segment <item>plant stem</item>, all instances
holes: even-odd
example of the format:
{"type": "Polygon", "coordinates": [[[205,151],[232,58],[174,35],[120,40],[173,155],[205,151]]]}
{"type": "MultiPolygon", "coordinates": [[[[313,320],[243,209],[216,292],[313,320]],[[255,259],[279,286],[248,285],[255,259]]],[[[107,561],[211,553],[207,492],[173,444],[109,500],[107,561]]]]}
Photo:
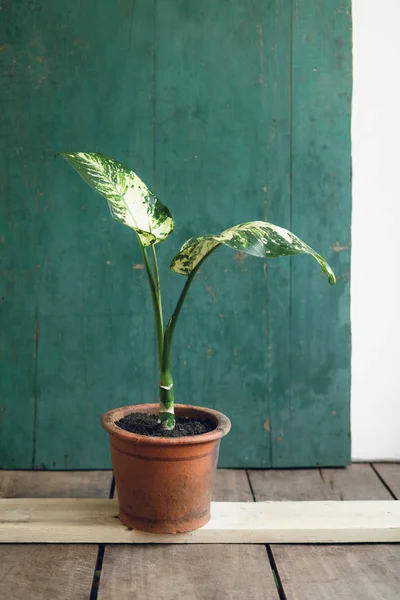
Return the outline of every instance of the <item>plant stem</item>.
{"type": "Polygon", "coordinates": [[[143,257],[145,267],[149,283],[152,301],[155,323],[158,352],[159,364],[161,369],[163,357],[164,337],[163,319],[161,305],[161,294],[158,275],[158,265],[156,270],[157,261],[154,249],[153,258],[155,261],[155,266],[156,284],[153,278],[148,259],[146,250],[139,238],[139,243],[143,257]]]}
{"type": "Polygon", "coordinates": [[[151,247],[152,253],[154,272],[154,280],[157,298],[161,325],[161,329],[164,334],[163,317],[161,291],[159,272],[157,257],[155,247],[153,244],[151,247]]]}
{"type": "Polygon", "coordinates": [[[175,425],[174,406],[174,394],[172,372],[172,341],[176,325],[182,308],[188,292],[197,272],[204,261],[218,246],[205,255],[188,276],[173,313],[167,324],[164,335],[164,342],[161,371],[160,386],[160,403],[159,420],[164,429],[173,429],[175,425]]]}
{"type": "Polygon", "coordinates": [[[156,290],[157,298],[160,311],[161,319],[162,317],[162,313],[161,294],[160,277],[158,269],[158,264],[156,250],[153,243],[151,247],[151,253],[153,258],[154,276],[154,282],[156,290]]]}

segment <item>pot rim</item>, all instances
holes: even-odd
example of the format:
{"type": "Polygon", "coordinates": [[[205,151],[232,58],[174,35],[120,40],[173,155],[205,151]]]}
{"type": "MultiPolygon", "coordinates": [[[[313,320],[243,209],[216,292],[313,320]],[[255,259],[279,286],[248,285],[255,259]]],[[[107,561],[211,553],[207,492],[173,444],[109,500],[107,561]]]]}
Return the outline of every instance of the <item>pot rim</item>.
{"type": "Polygon", "coordinates": [[[146,445],[158,445],[167,446],[190,445],[210,442],[221,438],[227,434],[231,428],[231,421],[222,413],[213,409],[191,405],[179,404],[175,404],[176,414],[183,415],[194,412],[199,413],[199,417],[210,418],[216,422],[216,428],[209,432],[199,435],[187,436],[172,438],[147,436],[126,431],[116,425],[116,421],[133,412],[146,412],[150,414],[157,414],[159,407],[159,403],[145,403],[147,404],[130,405],[113,409],[108,411],[101,416],[101,425],[110,435],[115,436],[126,441],[146,445]]]}

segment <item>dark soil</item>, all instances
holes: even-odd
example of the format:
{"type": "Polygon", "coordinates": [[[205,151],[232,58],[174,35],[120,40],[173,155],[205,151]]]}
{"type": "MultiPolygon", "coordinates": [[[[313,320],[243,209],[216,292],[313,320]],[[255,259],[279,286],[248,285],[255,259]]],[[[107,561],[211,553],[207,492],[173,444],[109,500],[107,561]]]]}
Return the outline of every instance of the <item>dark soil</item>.
{"type": "Polygon", "coordinates": [[[176,417],[176,427],[172,430],[163,430],[158,422],[158,418],[156,414],[138,413],[132,413],[115,422],[117,426],[126,431],[147,436],[175,438],[188,436],[199,435],[209,432],[216,428],[215,423],[208,419],[204,419],[185,417],[176,417]]]}

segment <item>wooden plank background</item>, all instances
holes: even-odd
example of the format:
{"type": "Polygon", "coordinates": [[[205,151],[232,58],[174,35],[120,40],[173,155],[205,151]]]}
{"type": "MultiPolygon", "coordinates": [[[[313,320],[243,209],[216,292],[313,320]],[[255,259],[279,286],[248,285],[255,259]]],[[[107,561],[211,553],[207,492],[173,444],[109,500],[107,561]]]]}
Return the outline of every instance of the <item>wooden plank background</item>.
{"type": "MultiPolygon", "coordinates": [[[[123,0],[99,8],[93,0],[66,5],[57,0],[7,4],[3,10],[0,61],[4,93],[1,116],[2,172],[0,214],[0,304],[2,329],[0,339],[0,467],[5,468],[104,468],[110,465],[106,436],[97,423],[102,412],[116,406],[155,400],[157,377],[149,300],[139,254],[131,231],[110,220],[106,204],[85,188],[73,172],[52,156],[59,150],[103,151],[133,166],[171,208],[177,223],[176,234],[160,247],[163,272],[180,244],[191,235],[217,231],[243,220],[267,219],[292,229],[328,258],[338,275],[338,286],[330,289],[310,257],[264,262],[222,248],[200,272],[177,331],[174,360],[178,400],[215,407],[230,415],[234,428],[222,446],[221,465],[258,467],[340,465],[349,462],[349,388],[350,339],[349,328],[351,17],[349,0],[233,0],[190,2],[183,0],[123,0]]],[[[184,278],[165,272],[165,307],[170,311],[184,278]]]]}

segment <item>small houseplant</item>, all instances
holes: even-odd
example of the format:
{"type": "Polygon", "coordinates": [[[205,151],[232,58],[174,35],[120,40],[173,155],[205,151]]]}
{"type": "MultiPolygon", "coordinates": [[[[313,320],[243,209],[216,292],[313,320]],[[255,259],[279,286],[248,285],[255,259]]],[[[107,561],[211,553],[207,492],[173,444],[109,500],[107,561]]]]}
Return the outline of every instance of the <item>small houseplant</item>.
{"type": "Polygon", "coordinates": [[[311,254],[333,285],[336,277],[326,261],[309,246],[288,230],[262,221],[243,223],[217,234],[193,237],[186,242],[171,262],[171,270],[187,277],[172,315],[164,327],[160,280],[155,246],[174,231],[174,222],[170,212],[135,173],[121,163],[101,153],[60,153],[68,163],[79,173],[86,183],[107,200],[112,217],[134,230],[142,255],[149,284],[154,314],[160,372],[159,389],[159,404],[145,404],[114,409],[102,416],[102,425],[110,435],[112,459],[120,508],[120,518],[127,526],[151,532],[172,533],[194,530],[209,521],[212,480],[212,476],[217,464],[220,440],[230,429],[229,419],[217,411],[209,409],[176,404],[171,363],[172,341],[177,322],[187,294],[197,272],[205,260],[221,245],[261,258],[270,258],[300,254],[311,254]]]}

